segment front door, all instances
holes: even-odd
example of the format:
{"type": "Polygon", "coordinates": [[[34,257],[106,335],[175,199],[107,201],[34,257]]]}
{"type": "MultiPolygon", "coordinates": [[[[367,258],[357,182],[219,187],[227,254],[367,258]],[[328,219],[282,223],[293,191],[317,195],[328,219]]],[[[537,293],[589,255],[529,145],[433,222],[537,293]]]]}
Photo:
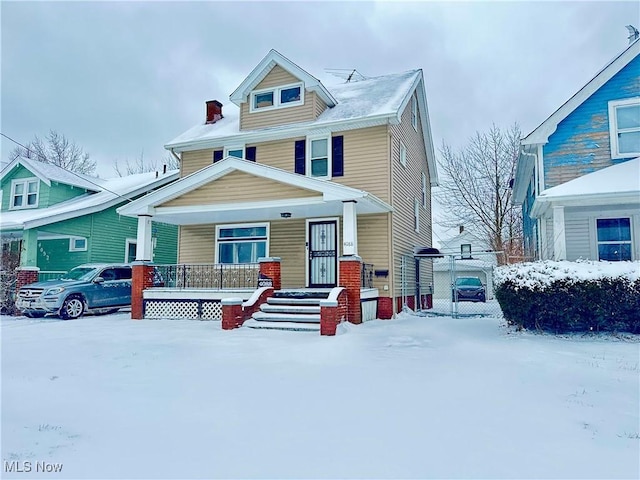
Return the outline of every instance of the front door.
{"type": "Polygon", "coordinates": [[[309,233],[308,231],[309,249],[309,288],[330,288],[336,286],[337,266],[337,220],[325,220],[323,221],[309,222],[309,233]]]}

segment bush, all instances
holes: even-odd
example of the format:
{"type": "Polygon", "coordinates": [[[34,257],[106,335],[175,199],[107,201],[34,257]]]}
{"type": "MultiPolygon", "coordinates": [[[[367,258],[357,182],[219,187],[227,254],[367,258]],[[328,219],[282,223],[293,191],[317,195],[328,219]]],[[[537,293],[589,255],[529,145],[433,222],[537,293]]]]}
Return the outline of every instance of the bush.
{"type": "Polygon", "coordinates": [[[557,262],[543,261],[499,267],[495,273],[496,297],[508,322],[521,328],[542,330],[555,333],[601,331],[640,333],[640,262],[557,262]]]}

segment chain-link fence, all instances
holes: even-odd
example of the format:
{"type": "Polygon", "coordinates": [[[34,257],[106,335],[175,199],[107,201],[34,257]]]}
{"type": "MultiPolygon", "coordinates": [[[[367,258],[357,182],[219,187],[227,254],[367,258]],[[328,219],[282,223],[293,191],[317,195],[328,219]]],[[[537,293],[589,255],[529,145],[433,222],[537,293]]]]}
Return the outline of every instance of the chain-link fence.
{"type": "Polygon", "coordinates": [[[503,263],[502,252],[474,252],[472,256],[464,257],[460,254],[426,255],[410,259],[403,259],[401,280],[403,300],[403,305],[411,308],[415,305],[426,314],[457,317],[474,316],[502,316],[501,309],[495,297],[493,281],[493,270],[498,265],[503,263]],[[419,276],[414,275],[418,267],[419,276]],[[425,281],[425,274],[430,281],[425,281]],[[424,301],[430,297],[431,301],[424,301]]]}

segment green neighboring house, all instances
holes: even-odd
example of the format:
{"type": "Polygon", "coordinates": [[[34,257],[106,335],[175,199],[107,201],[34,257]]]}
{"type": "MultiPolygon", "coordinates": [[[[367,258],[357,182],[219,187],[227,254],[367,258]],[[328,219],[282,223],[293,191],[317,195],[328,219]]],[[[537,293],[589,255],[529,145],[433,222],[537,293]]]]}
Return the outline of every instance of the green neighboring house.
{"type": "MultiPolygon", "coordinates": [[[[163,186],[178,178],[178,170],[163,173],[151,172],[110,179],[103,179],[70,172],[57,166],[23,158],[17,158],[3,169],[0,175],[1,203],[0,216],[0,231],[4,258],[10,251],[19,254],[19,267],[39,267],[41,279],[49,278],[83,263],[96,262],[130,262],[136,258],[137,219],[118,215],[117,208],[155,189],[163,186]]],[[[173,264],[177,259],[177,226],[155,222],[153,226],[154,262],[173,264]]]]}

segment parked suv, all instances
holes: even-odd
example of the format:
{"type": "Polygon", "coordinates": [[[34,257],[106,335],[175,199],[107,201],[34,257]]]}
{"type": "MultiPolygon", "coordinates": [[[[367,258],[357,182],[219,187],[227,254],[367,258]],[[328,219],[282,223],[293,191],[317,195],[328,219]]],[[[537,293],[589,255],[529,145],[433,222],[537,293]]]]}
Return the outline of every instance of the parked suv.
{"type": "Polygon", "coordinates": [[[457,277],[452,290],[452,301],[463,301],[482,302],[486,302],[486,292],[484,284],[481,281],[479,277],[457,277]]]}
{"type": "Polygon", "coordinates": [[[50,312],[57,315],[64,319],[75,319],[86,313],[104,314],[116,312],[121,307],[129,306],[131,302],[132,268],[130,264],[85,264],[74,268],[58,279],[34,283],[21,287],[17,294],[16,307],[29,318],[42,317],[50,312]]]}

